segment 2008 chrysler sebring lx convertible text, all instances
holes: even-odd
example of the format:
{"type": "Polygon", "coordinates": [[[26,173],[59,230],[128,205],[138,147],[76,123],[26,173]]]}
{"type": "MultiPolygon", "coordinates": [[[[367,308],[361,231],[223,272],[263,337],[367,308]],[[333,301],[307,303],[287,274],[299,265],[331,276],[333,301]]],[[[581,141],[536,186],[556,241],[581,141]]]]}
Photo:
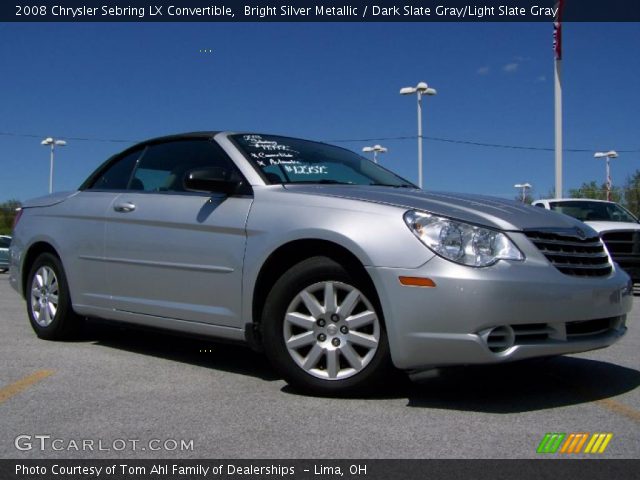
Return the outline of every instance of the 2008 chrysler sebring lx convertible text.
{"type": "Polygon", "coordinates": [[[205,132],[165,137],[141,143],[109,159],[75,192],[53,195],[26,202],[15,227],[10,257],[12,286],[25,297],[31,325],[41,339],[62,339],[72,334],[83,317],[95,317],[250,343],[263,350],[287,381],[299,387],[320,393],[343,393],[372,385],[395,368],[410,371],[445,365],[491,363],[584,351],[608,346],[624,335],[632,298],[630,278],[614,264],[595,230],[570,217],[509,201],[475,196],[428,193],[351,151],[320,143],[272,135],[205,132]]]}

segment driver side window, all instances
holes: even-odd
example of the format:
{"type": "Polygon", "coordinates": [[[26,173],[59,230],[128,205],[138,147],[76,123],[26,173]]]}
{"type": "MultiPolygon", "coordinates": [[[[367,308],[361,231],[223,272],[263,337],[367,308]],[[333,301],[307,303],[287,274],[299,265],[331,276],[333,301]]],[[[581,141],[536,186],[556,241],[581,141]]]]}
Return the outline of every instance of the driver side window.
{"type": "Polygon", "coordinates": [[[125,190],[128,188],[131,175],[140,156],[144,149],[138,149],[118,159],[99,175],[89,188],[92,190],[125,190]]]}
{"type": "Polygon", "coordinates": [[[150,192],[185,192],[184,181],[186,173],[194,169],[216,167],[230,172],[235,168],[224,152],[219,146],[208,139],[196,140],[181,140],[156,144],[148,147],[138,161],[129,185],[129,189],[150,192]]]}

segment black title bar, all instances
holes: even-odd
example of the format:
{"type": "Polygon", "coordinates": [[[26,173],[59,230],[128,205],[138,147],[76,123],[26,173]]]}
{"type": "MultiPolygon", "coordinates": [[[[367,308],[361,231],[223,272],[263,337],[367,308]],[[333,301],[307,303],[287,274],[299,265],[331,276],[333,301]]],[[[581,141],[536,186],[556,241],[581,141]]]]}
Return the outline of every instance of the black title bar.
{"type": "Polygon", "coordinates": [[[131,460],[125,459],[97,460],[0,460],[0,477],[4,480],[84,480],[97,479],[120,480],[143,480],[147,478],[157,480],[234,479],[264,479],[316,480],[329,479],[358,480],[458,480],[462,479],[487,480],[506,480],[575,479],[584,480],[637,479],[640,468],[640,460],[427,460],[330,460],[280,460],[276,459],[268,460],[131,460]]]}
{"type": "MultiPolygon", "coordinates": [[[[310,22],[520,22],[553,21],[558,4],[557,0],[481,0],[477,2],[454,0],[287,0],[210,0],[19,0],[0,2],[0,21],[5,22],[310,22]]],[[[640,22],[640,2],[633,0],[564,0],[562,22],[640,22]]]]}

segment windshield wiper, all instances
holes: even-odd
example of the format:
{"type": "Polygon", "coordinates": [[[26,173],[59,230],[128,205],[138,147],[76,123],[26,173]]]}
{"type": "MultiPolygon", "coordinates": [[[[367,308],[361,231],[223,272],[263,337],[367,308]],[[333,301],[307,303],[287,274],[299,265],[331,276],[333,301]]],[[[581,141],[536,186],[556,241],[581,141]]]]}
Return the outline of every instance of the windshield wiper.
{"type": "Polygon", "coordinates": [[[395,184],[375,183],[370,183],[371,186],[384,186],[398,188],[409,188],[413,189],[418,187],[415,186],[410,184],[395,184]]]}
{"type": "Polygon", "coordinates": [[[335,180],[327,179],[321,179],[319,180],[315,180],[293,181],[288,184],[296,185],[294,184],[328,184],[349,185],[353,185],[353,183],[349,182],[343,182],[335,180]]]}

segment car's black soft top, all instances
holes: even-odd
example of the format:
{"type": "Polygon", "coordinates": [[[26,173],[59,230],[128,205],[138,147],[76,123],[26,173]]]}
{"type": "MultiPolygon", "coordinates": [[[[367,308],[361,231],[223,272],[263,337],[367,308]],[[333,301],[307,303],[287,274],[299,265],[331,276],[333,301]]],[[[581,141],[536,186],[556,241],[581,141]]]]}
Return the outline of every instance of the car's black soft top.
{"type": "Polygon", "coordinates": [[[136,144],[128,148],[127,150],[143,146],[160,143],[176,140],[181,140],[197,138],[211,138],[221,131],[196,131],[194,132],[190,132],[175,134],[167,135],[146,140],[136,144]]]}

